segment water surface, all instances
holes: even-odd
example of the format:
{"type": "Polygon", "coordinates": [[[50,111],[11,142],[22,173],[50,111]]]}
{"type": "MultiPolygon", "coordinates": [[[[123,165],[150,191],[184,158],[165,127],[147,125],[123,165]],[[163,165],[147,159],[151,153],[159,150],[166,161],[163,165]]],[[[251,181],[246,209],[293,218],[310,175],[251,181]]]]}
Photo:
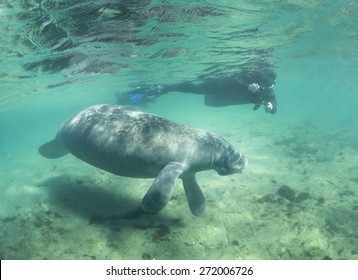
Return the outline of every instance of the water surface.
{"type": "Polygon", "coordinates": [[[5,259],[329,259],[358,259],[358,209],[357,190],[358,148],[356,75],[358,62],[358,4],[354,1],[181,1],[24,1],[0,1],[0,128],[0,179],[0,258],[5,259]],[[244,173],[222,178],[213,172],[200,173],[197,177],[207,198],[207,210],[203,217],[197,218],[190,213],[181,184],[177,182],[173,198],[164,210],[155,215],[133,220],[91,223],[91,216],[119,214],[137,206],[152,181],[117,177],[87,165],[71,156],[52,161],[42,158],[37,151],[39,146],[53,137],[62,122],[77,111],[94,104],[116,102],[116,95],[143,83],[164,85],[228,75],[254,65],[273,68],[279,76],[275,88],[278,101],[278,112],[274,115],[265,114],[264,110],[252,111],[252,104],[217,108],[205,107],[202,96],[176,92],[163,96],[147,106],[138,108],[183,124],[210,130],[220,134],[248,156],[250,164],[244,173]]]}

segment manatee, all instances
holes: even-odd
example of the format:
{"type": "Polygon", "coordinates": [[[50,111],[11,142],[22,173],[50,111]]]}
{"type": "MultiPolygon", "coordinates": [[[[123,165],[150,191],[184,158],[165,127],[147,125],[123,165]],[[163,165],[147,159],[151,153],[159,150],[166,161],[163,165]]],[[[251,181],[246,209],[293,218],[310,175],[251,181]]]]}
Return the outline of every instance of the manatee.
{"type": "Polygon", "coordinates": [[[165,207],[171,198],[176,179],[180,178],[182,180],[186,196],[191,212],[195,215],[199,216],[203,214],[205,207],[205,198],[195,178],[197,172],[214,169],[221,176],[237,173],[243,170],[247,164],[246,156],[233,148],[234,147],[217,134],[179,124],[149,113],[139,111],[124,106],[103,104],[90,107],[78,113],[63,123],[55,138],[39,148],[39,153],[46,158],[58,158],[70,153],[89,164],[116,175],[137,178],[156,178],[142,200],[140,209],[147,213],[156,213],[165,207]]]}

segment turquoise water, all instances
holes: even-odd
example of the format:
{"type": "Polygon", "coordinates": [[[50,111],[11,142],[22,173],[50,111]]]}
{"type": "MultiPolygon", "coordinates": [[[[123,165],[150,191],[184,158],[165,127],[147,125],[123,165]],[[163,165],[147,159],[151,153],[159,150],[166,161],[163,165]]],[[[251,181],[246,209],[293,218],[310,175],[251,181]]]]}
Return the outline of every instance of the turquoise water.
{"type": "Polygon", "coordinates": [[[358,59],[358,3],[353,1],[197,1],[0,1],[0,8],[0,125],[1,129],[0,144],[0,259],[358,259],[358,201],[357,196],[358,174],[358,102],[356,82],[358,59]],[[204,217],[195,217],[190,213],[181,184],[177,182],[173,197],[167,207],[157,214],[136,219],[91,223],[91,216],[121,214],[138,205],[152,181],[118,177],[89,166],[70,155],[56,160],[43,159],[37,152],[39,146],[52,138],[63,121],[78,111],[93,104],[116,103],[116,93],[124,92],[142,83],[167,85],[231,74],[256,61],[270,65],[275,69],[278,78],[275,90],[278,102],[278,112],[274,115],[266,114],[264,110],[252,111],[252,105],[240,105],[218,108],[205,107],[202,96],[188,93],[172,92],[140,109],[186,125],[209,130],[220,134],[248,157],[249,165],[243,173],[222,178],[210,170],[197,175],[207,200],[207,208],[204,217]]]}

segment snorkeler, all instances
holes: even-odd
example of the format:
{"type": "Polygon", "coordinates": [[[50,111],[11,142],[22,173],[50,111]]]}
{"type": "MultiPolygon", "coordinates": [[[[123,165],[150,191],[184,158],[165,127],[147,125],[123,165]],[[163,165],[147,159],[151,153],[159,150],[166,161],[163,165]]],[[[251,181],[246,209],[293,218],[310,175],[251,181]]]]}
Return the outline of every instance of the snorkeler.
{"type": "Polygon", "coordinates": [[[253,110],[257,110],[263,105],[266,112],[273,114],[277,112],[277,102],[273,88],[276,82],[276,74],[271,70],[266,69],[259,71],[243,71],[237,74],[231,76],[204,80],[198,83],[191,82],[187,82],[171,85],[164,86],[156,85],[147,85],[139,86],[135,89],[128,92],[117,95],[118,104],[144,104],[155,100],[161,95],[176,91],[188,93],[201,94],[205,96],[205,105],[213,107],[219,107],[240,104],[254,104],[253,110]]]}

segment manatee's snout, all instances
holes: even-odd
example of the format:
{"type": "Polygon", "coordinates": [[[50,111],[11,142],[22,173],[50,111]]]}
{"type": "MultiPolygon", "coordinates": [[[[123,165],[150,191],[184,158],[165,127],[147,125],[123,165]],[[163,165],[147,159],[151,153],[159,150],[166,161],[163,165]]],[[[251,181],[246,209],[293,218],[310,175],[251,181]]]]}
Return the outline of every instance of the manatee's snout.
{"type": "Polygon", "coordinates": [[[218,174],[223,176],[241,172],[247,165],[248,163],[247,157],[243,154],[239,152],[235,152],[229,157],[225,165],[218,170],[218,174]]]}
{"type": "Polygon", "coordinates": [[[244,154],[237,152],[236,154],[238,155],[237,159],[232,163],[232,168],[234,171],[234,173],[239,172],[240,172],[247,166],[248,162],[247,158],[244,154]]]}

